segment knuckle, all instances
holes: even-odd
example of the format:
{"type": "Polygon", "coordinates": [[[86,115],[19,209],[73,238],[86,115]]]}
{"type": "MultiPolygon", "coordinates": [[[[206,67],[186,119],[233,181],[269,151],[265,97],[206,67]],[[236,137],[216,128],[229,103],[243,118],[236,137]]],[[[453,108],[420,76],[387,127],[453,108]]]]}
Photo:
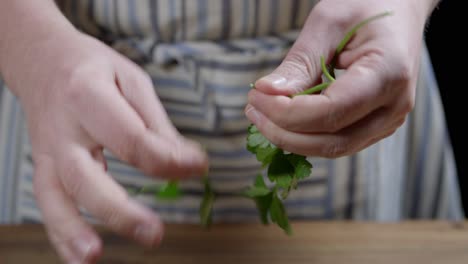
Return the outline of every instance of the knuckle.
{"type": "MultiPolygon", "coordinates": [[[[118,232],[125,234],[129,234],[134,228],[137,224],[137,220],[135,216],[130,215],[124,211],[114,206],[105,205],[101,209],[98,217],[107,225],[112,229],[118,232]]],[[[121,200],[120,204],[124,204],[126,202],[121,200]]]]}
{"type": "Polygon", "coordinates": [[[90,86],[86,85],[78,85],[80,86],[74,85],[69,85],[65,90],[64,88],[65,105],[72,107],[82,102],[86,101],[88,96],[89,96],[89,90],[90,86]]]}
{"type": "Polygon", "coordinates": [[[406,117],[403,117],[394,122],[387,132],[383,134],[379,140],[390,136],[394,134],[406,121],[406,117]]]}
{"type": "Polygon", "coordinates": [[[124,225],[125,219],[121,214],[119,214],[118,210],[115,209],[109,206],[104,206],[101,211],[101,213],[100,217],[107,225],[116,230],[121,230],[125,229],[125,223],[124,225]]]}
{"type": "Polygon", "coordinates": [[[153,81],[151,77],[147,72],[144,72],[141,70],[138,71],[141,72],[141,77],[142,85],[144,85],[146,87],[154,89],[153,88],[153,81]]]}
{"type": "Polygon", "coordinates": [[[394,82],[398,85],[402,87],[409,88],[411,82],[413,77],[413,71],[408,63],[405,63],[405,60],[401,61],[395,60],[398,62],[394,62],[395,64],[395,69],[393,75],[391,76],[394,82]]]}
{"type": "Polygon", "coordinates": [[[80,230],[77,230],[78,227],[71,221],[67,221],[67,220],[68,219],[65,218],[61,219],[54,219],[54,223],[48,222],[47,225],[47,230],[50,237],[52,241],[59,244],[64,243],[69,243],[75,238],[76,234],[80,234],[80,230]]]}
{"type": "Polygon", "coordinates": [[[147,164],[147,168],[152,175],[162,174],[167,175],[171,175],[177,178],[182,178],[186,176],[190,175],[194,173],[193,169],[194,165],[192,156],[193,152],[189,151],[188,154],[186,150],[191,147],[189,147],[188,143],[180,141],[172,141],[173,148],[165,155],[161,155],[155,154],[158,158],[158,163],[150,162],[147,164]]]}
{"type": "Polygon", "coordinates": [[[319,55],[313,50],[311,50],[309,46],[302,42],[297,42],[293,48],[295,49],[288,53],[283,63],[282,68],[286,71],[291,71],[284,74],[286,75],[295,76],[296,79],[302,77],[297,75],[298,70],[304,79],[305,80],[301,80],[309,84],[311,76],[315,76],[320,68],[320,62],[313,58],[319,58],[319,55]]]}
{"type": "Polygon", "coordinates": [[[126,131],[123,131],[124,137],[123,135],[124,140],[118,144],[116,151],[117,156],[121,158],[125,161],[132,165],[138,166],[140,162],[140,150],[144,143],[144,132],[145,128],[143,126],[139,127],[128,127],[126,131]]]}
{"type": "Polygon", "coordinates": [[[386,138],[391,136],[397,131],[398,127],[393,127],[395,128],[392,128],[388,131],[384,133],[384,134],[377,138],[376,139],[374,143],[378,142],[386,138]]]}
{"type": "Polygon", "coordinates": [[[334,140],[326,145],[323,152],[323,156],[327,158],[337,158],[347,155],[350,150],[350,141],[347,139],[343,137],[339,137],[334,140]]]}
{"type": "Polygon", "coordinates": [[[339,12],[339,16],[336,12],[341,10],[332,9],[326,4],[320,2],[313,8],[314,16],[318,21],[322,21],[326,23],[327,27],[332,27],[335,29],[341,29],[338,32],[344,31],[349,26],[350,18],[355,15],[348,12],[339,12]]]}
{"type": "Polygon", "coordinates": [[[85,56],[79,61],[75,64],[66,66],[64,69],[64,75],[67,79],[71,83],[91,82],[102,76],[102,69],[108,69],[110,65],[109,59],[105,56],[97,56],[93,57],[85,56]]]}
{"type": "Polygon", "coordinates": [[[42,163],[41,163],[37,160],[34,161],[35,170],[33,178],[33,192],[37,200],[41,200],[44,186],[44,182],[43,175],[41,175],[40,170],[41,172],[42,163]]]}
{"type": "MultiPolygon", "coordinates": [[[[151,159],[146,159],[145,161],[141,161],[139,166],[144,172],[154,176],[167,176],[172,173],[180,173],[182,168],[184,168],[184,164],[180,161],[180,156],[177,150],[169,150],[166,155],[162,155],[157,157],[157,162],[151,162],[151,159]]],[[[154,156],[151,152],[149,156],[154,156]]]]}
{"type": "Polygon", "coordinates": [[[291,130],[295,130],[298,129],[298,124],[290,117],[294,115],[294,110],[292,104],[288,104],[288,105],[284,107],[284,110],[272,111],[272,120],[280,127],[291,130]]]}
{"type": "Polygon", "coordinates": [[[401,89],[408,90],[411,88],[413,81],[417,76],[416,72],[417,68],[407,59],[408,57],[407,53],[402,46],[400,48],[398,44],[393,47],[392,56],[388,58],[386,64],[388,71],[388,80],[394,87],[398,87],[401,89]]]}
{"type": "Polygon", "coordinates": [[[277,147],[281,149],[285,148],[285,144],[286,145],[284,134],[275,132],[270,135],[271,139],[271,142],[277,147]]]}
{"type": "Polygon", "coordinates": [[[85,187],[85,182],[84,184],[83,176],[80,171],[80,169],[77,165],[72,162],[70,162],[64,167],[67,169],[63,169],[63,183],[64,187],[67,191],[68,194],[73,197],[77,197],[81,195],[82,194],[85,187]]]}
{"type": "Polygon", "coordinates": [[[415,103],[415,96],[410,90],[407,94],[409,95],[404,95],[398,98],[395,98],[399,101],[395,104],[397,104],[394,109],[393,117],[398,120],[402,120],[404,121],[407,115],[414,109],[415,103]]]}
{"type": "Polygon", "coordinates": [[[42,206],[41,204],[46,201],[47,194],[47,190],[51,188],[55,188],[57,183],[54,178],[53,170],[55,169],[54,159],[47,154],[41,154],[35,153],[34,158],[33,156],[34,168],[33,185],[32,185],[34,197],[38,200],[38,206],[42,206]]]}
{"type": "Polygon", "coordinates": [[[82,102],[88,100],[89,94],[91,90],[92,84],[89,77],[83,76],[82,77],[76,76],[80,73],[72,73],[72,76],[67,81],[63,90],[64,91],[65,99],[67,104],[74,104],[78,102],[82,102]]]}
{"type": "Polygon", "coordinates": [[[33,193],[36,200],[38,201],[40,207],[40,204],[43,199],[43,194],[45,193],[43,189],[43,182],[42,184],[43,179],[41,179],[41,176],[36,173],[35,174],[33,178],[33,184],[32,189],[33,187],[33,193]]]}
{"type": "Polygon", "coordinates": [[[33,186],[32,184],[33,191],[34,197],[35,195],[36,200],[40,201],[41,199],[42,187],[40,179],[40,176],[36,173],[35,173],[32,180],[33,180],[33,186]]]}
{"type": "Polygon", "coordinates": [[[323,120],[323,126],[326,132],[331,133],[335,133],[339,131],[343,126],[343,125],[345,118],[345,113],[342,109],[342,108],[338,107],[339,104],[331,104],[328,108],[327,113],[324,119],[323,120]]]}
{"type": "Polygon", "coordinates": [[[132,66],[133,69],[129,71],[132,74],[127,75],[135,88],[141,89],[145,89],[154,90],[154,83],[152,78],[149,73],[145,71],[141,68],[139,66],[133,65],[132,66]]]}
{"type": "Polygon", "coordinates": [[[141,163],[141,164],[140,168],[146,173],[150,175],[157,176],[173,176],[175,177],[179,175],[173,175],[174,173],[176,174],[180,174],[181,172],[181,168],[183,168],[182,164],[177,162],[172,158],[167,158],[163,160],[159,160],[157,163],[153,162],[149,162],[141,163]]]}
{"type": "Polygon", "coordinates": [[[402,99],[402,104],[400,112],[401,115],[405,116],[412,111],[415,105],[415,100],[414,96],[410,95],[403,98],[402,99]]]}
{"type": "Polygon", "coordinates": [[[81,63],[65,71],[65,77],[68,85],[72,87],[85,85],[91,83],[92,81],[90,77],[96,75],[96,66],[93,61],[92,63],[90,62],[81,63]]]}
{"type": "Polygon", "coordinates": [[[388,137],[394,134],[395,134],[398,129],[398,127],[396,127],[392,129],[388,132],[390,133],[385,134],[383,137],[384,138],[388,137]]]}
{"type": "Polygon", "coordinates": [[[103,62],[97,59],[93,59],[82,62],[72,67],[68,66],[67,68],[61,70],[61,74],[63,77],[63,82],[61,85],[63,89],[65,95],[65,99],[70,103],[81,102],[89,99],[89,95],[96,83],[103,82],[105,79],[104,75],[97,69],[102,69],[106,67],[103,62]]]}
{"type": "Polygon", "coordinates": [[[385,135],[380,135],[382,136],[373,137],[364,145],[359,148],[359,150],[361,150],[372,146],[378,143],[378,142],[386,137],[385,135]]]}
{"type": "Polygon", "coordinates": [[[396,126],[398,128],[402,126],[406,121],[406,116],[402,118],[397,121],[396,126]]]}

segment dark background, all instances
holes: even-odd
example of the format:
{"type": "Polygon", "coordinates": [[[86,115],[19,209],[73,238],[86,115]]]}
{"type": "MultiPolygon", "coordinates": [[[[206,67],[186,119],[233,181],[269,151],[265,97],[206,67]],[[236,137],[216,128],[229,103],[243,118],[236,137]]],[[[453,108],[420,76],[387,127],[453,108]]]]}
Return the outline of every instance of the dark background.
{"type": "Polygon", "coordinates": [[[430,18],[425,36],[426,36],[426,41],[432,61],[443,102],[449,128],[449,132],[454,149],[458,170],[460,186],[466,215],[468,212],[468,170],[467,161],[463,154],[464,147],[467,147],[467,141],[464,135],[468,135],[468,130],[461,125],[467,127],[468,124],[463,124],[468,120],[466,112],[462,109],[464,100],[467,107],[468,100],[462,96],[461,91],[468,88],[464,79],[468,71],[462,72],[463,60],[467,47],[462,40],[463,34],[468,33],[466,26],[468,22],[467,14],[461,14],[464,9],[460,6],[463,1],[451,0],[444,0],[439,5],[430,18]]]}

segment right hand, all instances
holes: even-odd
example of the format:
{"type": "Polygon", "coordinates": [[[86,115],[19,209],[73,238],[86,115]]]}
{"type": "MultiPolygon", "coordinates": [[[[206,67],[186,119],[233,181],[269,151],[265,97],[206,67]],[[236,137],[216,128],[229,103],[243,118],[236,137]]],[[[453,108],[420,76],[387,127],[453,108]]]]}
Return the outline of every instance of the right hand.
{"type": "Polygon", "coordinates": [[[422,34],[433,3],[426,0],[392,0],[388,1],[374,0],[328,0],[319,2],[311,12],[298,38],[281,64],[270,74],[256,82],[255,87],[249,93],[249,103],[246,108],[246,115],[265,137],[277,146],[287,151],[307,156],[335,158],[354,154],[391,135],[403,124],[414,106],[422,43],[422,34]],[[393,11],[394,15],[374,21],[360,29],[337,58],[337,68],[346,70],[322,93],[290,98],[286,96],[300,92],[321,82],[320,56],[325,56],[329,63],[335,54],[336,48],[347,31],[360,22],[384,11],[393,11]]]}
{"type": "Polygon", "coordinates": [[[25,52],[6,63],[4,75],[7,84],[19,98],[26,114],[35,165],[34,190],[50,240],[61,257],[68,263],[93,263],[101,254],[102,242],[90,225],[82,219],[78,208],[83,208],[115,232],[133,238],[147,246],[156,246],[160,241],[164,232],[161,220],[152,211],[129,199],[125,190],[115,182],[106,170],[106,162],[103,155],[103,148],[110,150],[113,154],[149,175],[164,176],[171,179],[202,175],[208,168],[207,157],[200,146],[182,137],[172,125],[154,91],[151,80],[138,66],[95,39],[74,31],[65,33],[54,33],[22,47],[25,52]]]}

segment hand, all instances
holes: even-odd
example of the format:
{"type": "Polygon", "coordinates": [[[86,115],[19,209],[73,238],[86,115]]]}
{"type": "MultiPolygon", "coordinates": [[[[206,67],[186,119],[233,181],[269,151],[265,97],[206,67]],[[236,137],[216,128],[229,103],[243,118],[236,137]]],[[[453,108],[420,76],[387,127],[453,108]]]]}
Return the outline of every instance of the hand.
{"type": "Polygon", "coordinates": [[[78,208],[82,207],[115,232],[133,238],[147,246],[156,246],[160,241],[164,232],[161,220],[153,212],[129,199],[125,190],[114,181],[106,171],[106,162],[103,156],[103,148],[107,148],[118,157],[148,174],[176,178],[202,175],[207,168],[207,158],[200,146],[181,137],[171,123],[156,96],[150,78],[137,66],[95,39],[70,30],[66,33],[60,32],[33,42],[28,42],[28,47],[21,49],[27,52],[11,61],[5,68],[7,83],[19,98],[26,113],[35,164],[34,190],[49,237],[61,257],[68,263],[90,263],[95,261],[102,252],[101,242],[94,229],[80,217],[78,208]]]}
{"type": "Polygon", "coordinates": [[[401,1],[386,1],[372,0],[362,1],[352,0],[348,1],[326,0],[318,3],[309,16],[300,35],[281,65],[271,74],[257,81],[253,90],[249,94],[249,103],[246,108],[246,115],[270,141],[279,147],[298,154],[334,158],[355,153],[394,133],[404,122],[407,114],[413,109],[423,31],[426,19],[431,10],[432,2],[423,0],[401,1]],[[286,96],[300,92],[320,82],[320,56],[324,56],[330,62],[338,44],[350,28],[361,21],[384,11],[392,11],[394,15],[374,21],[360,29],[338,58],[338,67],[347,70],[320,95],[307,95],[290,98],[286,96]]]}

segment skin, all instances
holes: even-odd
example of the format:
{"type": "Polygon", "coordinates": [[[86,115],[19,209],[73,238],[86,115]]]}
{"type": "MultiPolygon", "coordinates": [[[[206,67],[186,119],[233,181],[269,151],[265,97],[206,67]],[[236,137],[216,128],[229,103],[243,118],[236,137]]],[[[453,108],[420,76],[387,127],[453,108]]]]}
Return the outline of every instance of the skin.
{"type": "Polygon", "coordinates": [[[288,151],[308,156],[335,158],[355,153],[394,133],[404,122],[407,115],[413,108],[423,32],[426,21],[436,3],[435,1],[419,0],[406,1],[352,0],[344,2],[337,0],[326,0],[318,3],[309,16],[299,37],[280,66],[269,75],[255,82],[256,89],[250,91],[245,112],[250,121],[274,144],[288,151]],[[361,21],[384,11],[392,11],[393,15],[374,21],[360,29],[338,58],[338,67],[346,70],[323,94],[306,96],[286,97],[311,87],[320,82],[320,56],[331,59],[339,42],[350,28],[361,21]]]}
{"type": "Polygon", "coordinates": [[[50,240],[65,263],[93,263],[102,254],[102,242],[92,227],[79,216],[78,207],[83,207],[107,227],[122,235],[133,238],[142,244],[150,247],[158,245],[163,235],[163,225],[158,216],[149,209],[129,199],[125,190],[113,180],[107,171],[102,151],[104,147],[121,159],[138,168],[149,175],[157,175],[172,179],[202,176],[208,167],[206,155],[199,145],[180,136],[169,120],[154,92],[151,80],[139,67],[98,41],[77,31],[62,15],[52,1],[2,0],[0,4],[0,70],[9,88],[19,98],[27,118],[35,165],[34,190],[50,240]]]}
{"type": "MultiPolygon", "coordinates": [[[[104,147],[118,157],[148,174],[162,176],[171,179],[202,175],[208,168],[207,156],[198,145],[182,137],[171,124],[154,91],[150,78],[137,66],[98,41],[77,31],[63,16],[51,0],[32,1],[26,0],[1,0],[0,8],[0,72],[11,91],[18,97],[26,114],[35,165],[34,190],[50,240],[65,263],[94,263],[102,253],[102,242],[92,227],[80,217],[78,208],[83,207],[109,228],[122,235],[130,237],[147,246],[158,246],[163,235],[163,225],[155,213],[129,199],[126,193],[108,174],[102,151],[104,147]]],[[[250,92],[246,115],[268,139],[283,149],[305,155],[336,157],[353,153],[393,133],[403,122],[414,104],[415,86],[424,25],[436,1],[422,0],[381,1],[377,0],[323,0],[312,11],[299,38],[281,65],[271,74],[256,82],[257,89],[250,92]],[[350,26],[383,10],[392,10],[394,15],[375,22],[360,30],[339,58],[338,66],[349,70],[321,95],[289,97],[285,96],[301,91],[318,82],[320,54],[331,58],[335,47],[350,26]]]]}

